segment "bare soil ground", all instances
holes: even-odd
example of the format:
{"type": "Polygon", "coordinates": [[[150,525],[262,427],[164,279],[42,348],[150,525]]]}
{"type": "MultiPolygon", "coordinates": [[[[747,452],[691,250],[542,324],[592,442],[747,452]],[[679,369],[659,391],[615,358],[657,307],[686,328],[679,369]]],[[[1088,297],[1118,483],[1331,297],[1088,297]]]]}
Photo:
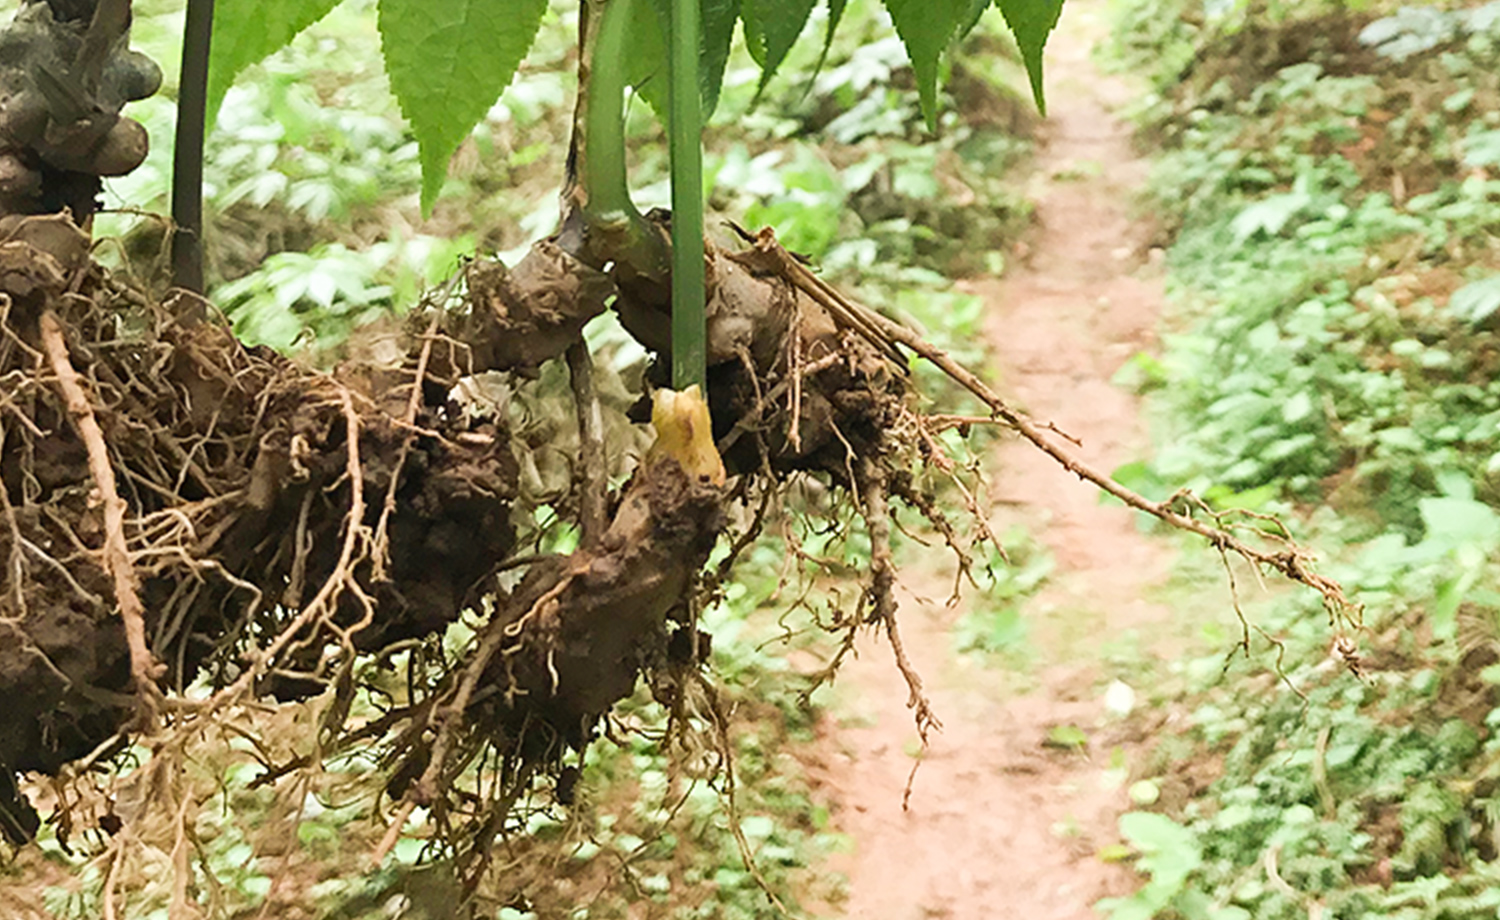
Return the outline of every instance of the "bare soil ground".
{"type": "MultiPolygon", "coordinates": [[[[886,642],[869,640],[839,678],[839,701],[824,728],[836,827],[852,837],[854,851],[831,868],[850,878],[847,917],[1066,920],[1096,917],[1092,905],[1101,897],[1128,892],[1136,884],[1130,868],[1100,861],[1098,848],[1116,841],[1115,818],[1130,806],[1121,770],[1111,771],[1111,750],[1130,741],[1111,726],[1103,703],[1102,640],[1134,629],[1147,636],[1172,620],[1171,611],[1144,598],[1165,579],[1175,554],[1172,544],[1139,534],[1127,509],[1099,504],[1096,493],[1024,443],[1007,441],[1000,447],[991,488],[996,525],[1022,521],[1057,560],[1054,575],[1027,607],[1033,668],[1030,693],[1017,693],[1015,676],[956,655],[950,629],[963,611],[942,606],[952,575],[907,558],[901,624],[908,651],[922,673],[944,727],[922,759],[907,812],[902,809],[903,787],[920,746],[886,642]],[[1054,725],[1079,725],[1093,741],[1085,751],[1060,751],[1043,745],[1054,725]]],[[[974,282],[969,289],[988,301],[988,331],[1006,393],[1041,421],[1050,421],[1082,442],[1081,456],[1105,471],[1142,455],[1149,444],[1135,398],[1109,381],[1133,353],[1153,349],[1163,285],[1149,252],[1153,227],[1130,214],[1132,192],[1144,178],[1145,165],[1131,151],[1128,128],[1113,111],[1130,96],[1131,86],[1098,73],[1089,52],[1104,31],[1102,2],[1070,2],[1048,53],[1050,113],[1038,146],[1038,226],[1018,264],[1003,279],[974,282]]]]}

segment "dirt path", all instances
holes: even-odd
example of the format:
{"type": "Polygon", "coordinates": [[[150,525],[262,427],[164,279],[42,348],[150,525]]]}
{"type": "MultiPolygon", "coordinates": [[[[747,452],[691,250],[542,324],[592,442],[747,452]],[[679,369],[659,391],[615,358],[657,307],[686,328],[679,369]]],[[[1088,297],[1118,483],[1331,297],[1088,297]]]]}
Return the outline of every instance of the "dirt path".
{"type": "MultiPolygon", "coordinates": [[[[1129,511],[1099,505],[1096,494],[1031,448],[1010,442],[1001,447],[993,490],[996,524],[1022,521],[1055,557],[1057,568],[1045,589],[1027,605],[1033,690],[1017,695],[1015,677],[955,655],[951,627],[963,613],[919,598],[944,596],[948,575],[908,564],[900,625],[944,725],[918,772],[909,813],[901,809],[902,791],[918,746],[905,694],[885,643],[870,641],[841,676],[836,717],[826,727],[838,828],[852,837],[855,849],[838,868],[851,880],[847,917],[1060,920],[1095,918],[1094,901],[1133,889],[1134,873],[1098,860],[1098,848],[1115,840],[1115,819],[1128,803],[1121,770],[1110,771],[1111,743],[1100,669],[1102,639],[1168,621],[1170,612],[1141,598],[1168,572],[1174,554],[1169,545],[1138,535],[1129,511]],[[1054,725],[1079,725],[1094,741],[1087,752],[1059,751],[1043,745],[1054,725]]],[[[1048,57],[1050,114],[1040,146],[1039,223],[1026,258],[1005,277],[968,286],[988,301],[988,328],[1007,393],[1039,419],[1051,421],[1084,441],[1082,456],[1105,470],[1141,456],[1148,441],[1133,397],[1109,383],[1129,356],[1151,346],[1162,299],[1161,280],[1145,256],[1152,229],[1129,216],[1132,189],[1144,178],[1144,166],[1130,150],[1127,127],[1110,112],[1129,97],[1129,86],[1099,75],[1088,52],[1104,31],[1099,0],[1069,2],[1048,57]]]]}

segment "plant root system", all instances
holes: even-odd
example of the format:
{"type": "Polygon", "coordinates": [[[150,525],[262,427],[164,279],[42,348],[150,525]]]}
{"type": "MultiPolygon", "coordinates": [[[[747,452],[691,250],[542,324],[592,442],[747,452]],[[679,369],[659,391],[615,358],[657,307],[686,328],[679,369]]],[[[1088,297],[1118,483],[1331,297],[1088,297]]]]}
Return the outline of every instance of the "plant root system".
{"type": "MultiPolygon", "coordinates": [[[[614,298],[625,324],[650,346],[661,308],[592,255],[545,240],[513,269],[478,261],[454,282],[452,302],[424,305],[368,358],[325,374],[237,342],[223,324],[150,302],[90,261],[86,237],[64,216],[26,218],[0,248],[0,456],[0,692],[11,702],[0,722],[0,773],[66,774],[112,756],[130,740],[150,744],[166,777],[193,733],[230,722],[259,698],[318,699],[317,727],[289,762],[262,751],[267,783],[360,745],[376,751],[395,810],[380,858],[418,807],[434,817],[440,847],[472,885],[532,780],[608,729],[607,714],[644,676],[670,707],[713,705],[699,671],[709,643],[695,623],[793,479],[813,479],[855,510],[872,547],[858,603],[821,622],[841,639],[825,674],[831,676],[863,626],[887,632],[923,739],[940,724],[900,643],[891,541],[897,506],[925,516],[969,571],[970,540],[990,540],[975,484],[945,448],[945,429],[989,422],[1014,431],[1075,473],[1140,510],[1321,592],[1340,632],[1358,617],[1337,586],[1312,573],[1307,555],[1270,522],[1212,514],[1188,496],[1152,503],[1070,458],[1065,439],[1002,402],[977,378],[905,327],[842,296],[762,231],[742,251],[709,248],[709,405],[729,484],[658,444],[613,495],[599,393],[581,327],[614,298]],[[469,395],[486,373],[517,391],[558,358],[566,359],[578,446],[565,492],[543,499],[523,489],[523,472],[537,461],[513,414],[469,395]],[[990,416],[924,416],[916,407],[908,354],[930,361],[981,400],[990,416]],[[541,503],[580,525],[572,553],[537,552],[533,545],[541,503]],[[974,522],[972,539],[938,510],[940,489],[958,495],[974,522]],[[740,522],[722,563],[704,570],[732,520],[740,522]],[[469,631],[455,652],[446,641],[456,627],[469,631]]],[[[0,829],[17,841],[35,832],[38,818],[7,782],[0,782],[0,829]]],[[[162,795],[181,815],[189,814],[187,798],[162,795]]]]}
{"type": "Polygon", "coordinates": [[[308,372],[264,350],[244,348],[218,323],[180,323],[88,262],[86,240],[61,217],[28,219],[23,238],[0,245],[0,375],[3,382],[0,488],[0,623],[10,635],[0,650],[0,690],[11,703],[0,725],[0,759],[6,770],[55,772],[66,762],[86,755],[126,726],[148,729],[135,698],[169,692],[174,726],[231,698],[195,708],[180,697],[200,677],[226,692],[294,697],[321,692],[351,655],[441,631],[478,598],[482,582],[514,548],[510,511],[519,474],[503,426],[424,400],[411,367],[431,359],[433,339],[417,339],[410,361],[336,377],[308,372]]]}

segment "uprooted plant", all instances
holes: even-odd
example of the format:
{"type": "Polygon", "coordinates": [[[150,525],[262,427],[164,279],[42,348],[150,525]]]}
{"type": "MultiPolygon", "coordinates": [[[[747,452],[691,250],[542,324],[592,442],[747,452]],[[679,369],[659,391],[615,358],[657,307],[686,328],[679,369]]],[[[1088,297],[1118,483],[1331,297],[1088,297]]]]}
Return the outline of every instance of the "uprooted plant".
{"type": "MultiPolygon", "coordinates": [[[[478,259],[422,304],[363,361],[316,373],[265,349],[245,348],[189,294],[157,303],[92,262],[86,231],[99,176],[116,167],[121,104],[149,87],[128,47],[129,3],[28,0],[0,43],[30,48],[25,66],[0,70],[0,93],[37,104],[28,132],[0,123],[0,453],[0,618],[8,637],[0,649],[0,831],[19,844],[36,832],[39,818],[13,784],[17,772],[73,777],[136,742],[154,752],[146,776],[161,846],[185,872],[195,843],[183,818],[193,806],[172,779],[190,739],[264,699],[322,701],[315,739],[291,762],[264,757],[268,783],[358,746],[378,749],[394,811],[382,854],[418,807],[432,816],[440,853],[474,884],[525,789],[600,735],[611,708],[644,676],[671,711],[725,729],[703,666],[707,641],[695,624],[793,478],[815,478],[857,507],[873,549],[860,602],[827,625],[842,638],[829,674],[865,626],[888,634],[922,737],[938,723],[897,633],[891,509],[904,505],[929,519],[968,570],[968,538],[939,510],[935,489],[953,482],[980,540],[993,540],[963,472],[940,437],[946,429],[990,422],[1025,439],[1080,477],[1136,509],[1320,592],[1346,656],[1359,612],[1275,521],[1214,511],[1188,494],[1151,502],[1073,458],[1065,435],[1009,406],[981,380],[907,327],[844,296],[778,243],[772,230],[735,230],[734,248],[704,243],[701,341],[687,343],[672,317],[682,310],[680,213],[639,214],[629,199],[621,123],[626,86],[660,92],[640,68],[677,24],[655,0],[589,0],[580,11],[580,91],[559,229],[513,266],[478,259]],[[616,490],[629,461],[608,449],[584,324],[609,309],[658,360],[649,408],[657,442],[616,490]],[[541,500],[522,483],[531,450],[503,402],[526,400],[528,379],[552,361],[567,365],[578,440],[566,493],[541,500]],[[930,415],[919,408],[910,371],[913,360],[929,360],[989,410],[979,417],[930,415]],[[548,552],[532,521],[543,502],[579,527],[573,552],[548,552]],[[666,390],[665,369],[686,350],[701,354],[703,395],[666,390]],[[449,657],[440,638],[467,609],[481,623],[461,655],[449,657]],[[376,716],[351,715],[362,682],[388,702],[376,716]]],[[[801,29],[812,3],[703,3],[704,96],[711,101],[738,13],[769,75],[801,29]],[[794,31],[767,12],[798,9],[794,31]]],[[[887,3],[930,111],[939,55],[989,3],[887,3]]],[[[1033,71],[1060,4],[1002,2],[1033,71]]],[[[443,12],[388,0],[380,7],[389,49],[395,22],[443,12]]],[[[439,171],[454,145],[419,129],[426,165],[439,171]]],[[[532,0],[492,4],[534,24],[546,4],[532,0]]],[[[510,25],[500,49],[520,61],[524,28],[510,25]]],[[[299,29],[333,4],[303,3],[299,29]]],[[[193,898],[186,878],[173,900],[193,898]]]]}

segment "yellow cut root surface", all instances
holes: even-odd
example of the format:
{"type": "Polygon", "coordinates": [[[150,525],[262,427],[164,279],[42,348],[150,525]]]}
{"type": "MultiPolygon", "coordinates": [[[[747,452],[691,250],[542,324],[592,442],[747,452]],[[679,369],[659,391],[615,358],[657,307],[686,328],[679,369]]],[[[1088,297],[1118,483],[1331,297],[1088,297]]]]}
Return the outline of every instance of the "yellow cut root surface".
{"type": "Polygon", "coordinates": [[[654,392],[652,421],[657,438],[648,453],[648,462],[668,457],[676,460],[688,476],[723,486],[726,478],[725,468],[714,443],[709,408],[698,386],[694,385],[682,391],[659,389],[654,392]]]}

